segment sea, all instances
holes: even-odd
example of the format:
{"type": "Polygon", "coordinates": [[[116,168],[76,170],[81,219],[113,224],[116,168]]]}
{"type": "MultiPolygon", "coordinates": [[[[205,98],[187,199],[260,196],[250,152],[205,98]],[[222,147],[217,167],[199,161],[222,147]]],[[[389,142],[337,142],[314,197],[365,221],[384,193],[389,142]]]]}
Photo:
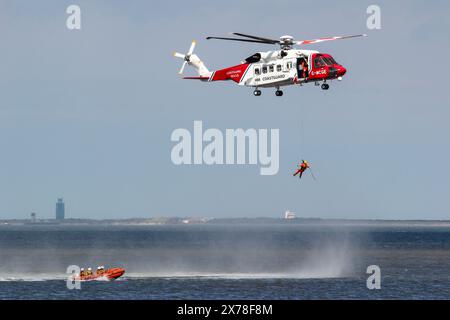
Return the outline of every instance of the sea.
{"type": "Polygon", "coordinates": [[[119,226],[109,225],[0,225],[0,299],[156,299],[245,299],[295,299],[450,299],[450,222],[305,223],[298,221],[290,223],[210,223],[200,224],[119,226]],[[70,276],[67,272],[68,266],[91,267],[95,270],[98,265],[126,268],[124,276],[114,281],[98,281],[82,282],[79,289],[68,286],[70,276]],[[372,286],[378,280],[378,289],[372,286]]]}

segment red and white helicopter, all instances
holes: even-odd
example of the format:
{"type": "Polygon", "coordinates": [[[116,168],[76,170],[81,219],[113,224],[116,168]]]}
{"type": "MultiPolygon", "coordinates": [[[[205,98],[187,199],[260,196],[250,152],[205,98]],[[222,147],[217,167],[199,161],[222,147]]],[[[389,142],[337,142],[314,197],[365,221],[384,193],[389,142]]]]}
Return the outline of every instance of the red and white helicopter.
{"type": "Polygon", "coordinates": [[[242,86],[255,87],[254,96],[261,96],[261,88],[275,87],[277,96],[282,96],[283,92],[279,87],[291,85],[301,85],[305,83],[314,82],[317,87],[322,82],[321,89],[326,90],[330,89],[327,80],[341,80],[346,72],[346,68],[336,62],[331,55],[312,50],[305,50],[293,49],[293,45],[308,45],[328,41],[367,36],[363,34],[296,41],[293,37],[288,35],[282,36],[279,40],[239,33],[231,33],[242,38],[216,37],[209,37],[205,39],[214,39],[278,45],[280,46],[280,50],[262,52],[258,52],[247,58],[238,65],[210,72],[197,55],[192,53],[197,42],[193,41],[188,52],[184,54],[175,52],[173,56],[185,59],[179,73],[183,74],[184,69],[187,64],[193,66],[199,75],[195,77],[186,77],[182,79],[193,79],[207,82],[214,81],[231,80],[242,86]]]}

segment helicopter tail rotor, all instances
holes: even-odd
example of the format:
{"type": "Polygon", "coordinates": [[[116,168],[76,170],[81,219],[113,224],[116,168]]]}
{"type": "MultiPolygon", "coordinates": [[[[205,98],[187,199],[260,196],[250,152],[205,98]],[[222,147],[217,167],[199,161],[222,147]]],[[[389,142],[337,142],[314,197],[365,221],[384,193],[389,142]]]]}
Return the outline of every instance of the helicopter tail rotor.
{"type": "Polygon", "coordinates": [[[174,56],[178,58],[184,59],[184,61],[181,68],[179,72],[180,75],[183,74],[185,66],[190,62],[191,58],[192,55],[196,45],[196,40],[192,41],[191,45],[187,53],[186,54],[182,54],[177,52],[174,52],[174,56]]]}
{"type": "Polygon", "coordinates": [[[178,52],[174,52],[174,56],[178,58],[180,58],[184,60],[179,72],[180,75],[182,75],[186,66],[188,64],[193,66],[201,77],[209,77],[211,74],[204,64],[199,58],[197,55],[193,54],[196,44],[196,40],[192,41],[191,45],[187,53],[183,54],[178,52]]]}

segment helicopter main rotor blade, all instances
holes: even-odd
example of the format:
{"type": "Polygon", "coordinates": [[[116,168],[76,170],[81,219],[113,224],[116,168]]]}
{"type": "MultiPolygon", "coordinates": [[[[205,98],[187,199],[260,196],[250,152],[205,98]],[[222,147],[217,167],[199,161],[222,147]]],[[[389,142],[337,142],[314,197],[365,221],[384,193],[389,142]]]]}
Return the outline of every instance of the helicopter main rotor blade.
{"type": "Polygon", "coordinates": [[[262,41],[246,39],[231,38],[223,37],[208,37],[205,39],[210,40],[210,39],[227,40],[233,41],[250,42],[255,43],[268,44],[275,44],[275,43],[267,41],[262,41]]]}
{"type": "Polygon", "coordinates": [[[294,43],[298,45],[313,44],[327,41],[331,41],[336,40],[353,38],[358,37],[363,37],[368,36],[365,34],[358,34],[360,35],[355,35],[339,36],[324,38],[323,38],[308,40],[295,41],[294,43]]]}
{"type": "Polygon", "coordinates": [[[256,36],[249,35],[240,33],[233,33],[235,32],[231,33],[231,34],[243,37],[245,37],[249,38],[266,42],[270,42],[274,44],[276,44],[280,42],[279,40],[267,38],[256,36]]]}

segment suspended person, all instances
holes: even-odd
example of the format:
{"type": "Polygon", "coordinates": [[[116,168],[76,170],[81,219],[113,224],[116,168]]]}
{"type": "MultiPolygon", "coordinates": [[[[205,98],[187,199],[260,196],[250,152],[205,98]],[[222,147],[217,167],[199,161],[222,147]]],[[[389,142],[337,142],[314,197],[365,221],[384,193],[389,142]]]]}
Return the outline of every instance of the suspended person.
{"type": "Polygon", "coordinates": [[[302,161],[298,166],[298,167],[297,171],[292,175],[295,176],[298,174],[299,174],[299,178],[301,179],[303,172],[310,168],[310,167],[307,161],[306,160],[302,160],[302,161]]]}

